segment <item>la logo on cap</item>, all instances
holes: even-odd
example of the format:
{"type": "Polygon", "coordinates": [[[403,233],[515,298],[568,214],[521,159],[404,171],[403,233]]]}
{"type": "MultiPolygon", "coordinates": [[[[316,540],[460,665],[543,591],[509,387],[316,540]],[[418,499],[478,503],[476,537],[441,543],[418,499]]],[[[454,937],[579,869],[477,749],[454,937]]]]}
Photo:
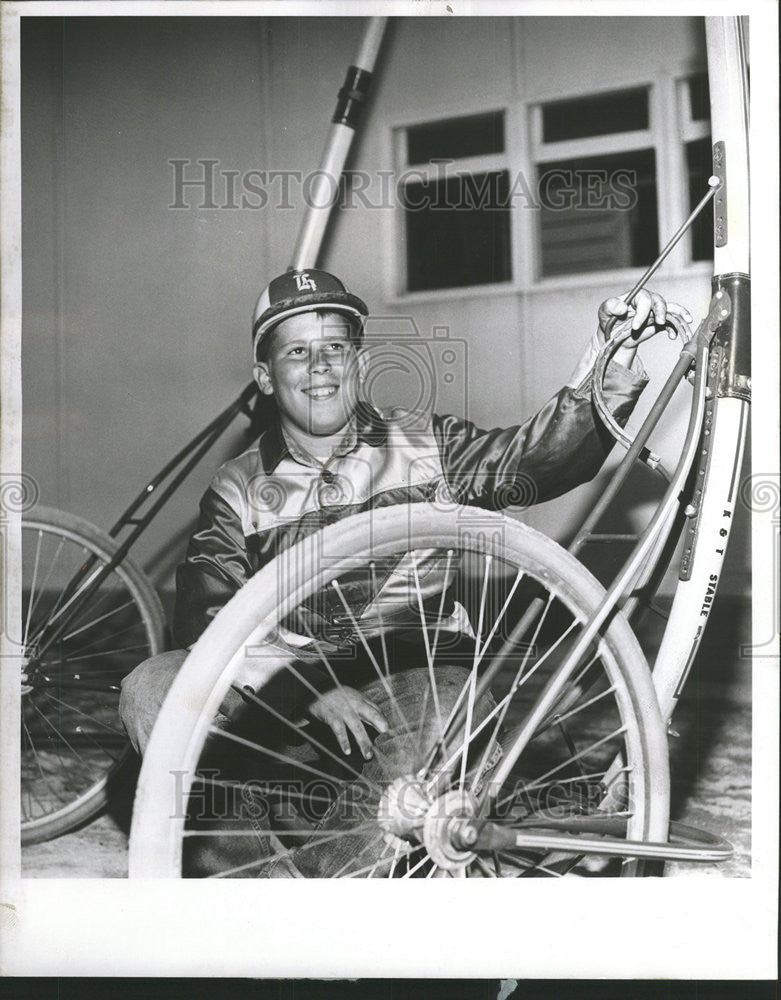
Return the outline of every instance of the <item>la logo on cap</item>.
{"type": "Polygon", "coordinates": [[[316,283],[310,277],[308,272],[299,272],[294,275],[298,291],[302,292],[307,291],[316,291],[317,289],[316,283]]]}

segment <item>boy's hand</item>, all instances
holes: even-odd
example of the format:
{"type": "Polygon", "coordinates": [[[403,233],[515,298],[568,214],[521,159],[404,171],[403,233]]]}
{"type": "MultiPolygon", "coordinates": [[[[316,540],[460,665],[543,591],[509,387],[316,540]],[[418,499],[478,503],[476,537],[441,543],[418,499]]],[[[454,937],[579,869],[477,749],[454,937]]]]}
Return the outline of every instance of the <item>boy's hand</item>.
{"type": "MultiPolygon", "coordinates": [[[[633,310],[634,314],[631,325],[633,336],[627,339],[614,355],[612,359],[628,368],[633,362],[637,346],[635,336],[649,324],[660,326],[664,325],[668,312],[681,317],[689,324],[694,320],[685,308],[675,303],[667,303],[663,297],[657,293],[643,289],[633,299],[633,310]]],[[[632,312],[629,304],[619,297],[612,297],[601,303],[598,312],[600,332],[604,341],[607,336],[607,325],[612,316],[619,320],[626,319],[632,312]]]]}
{"type": "Polygon", "coordinates": [[[386,732],[388,728],[387,720],[378,707],[354,689],[344,686],[327,692],[316,699],[308,711],[312,716],[329,726],[336,737],[343,754],[351,754],[348,730],[352,733],[365,759],[372,759],[372,743],[363,724],[364,720],[381,733],[386,732]]]}

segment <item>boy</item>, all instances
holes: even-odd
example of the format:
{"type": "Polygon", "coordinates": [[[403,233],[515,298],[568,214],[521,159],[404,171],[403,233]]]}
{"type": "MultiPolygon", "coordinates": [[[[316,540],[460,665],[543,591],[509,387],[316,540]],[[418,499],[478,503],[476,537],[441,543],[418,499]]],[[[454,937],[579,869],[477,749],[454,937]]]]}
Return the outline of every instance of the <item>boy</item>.
{"type": "MultiPolygon", "coordinates": [[[[438,499],[498,510],[520,495],[530,504],[555,497],[596,475],[613,444],[592,408],[590,374],[601,339],[597,334],[568,382],[535,416],[515,427],[482,431],[463,418],[397,411],[383,415],[362,397],[368,362],[361,346],[367,306],[330,273],[313,268],[276,277],[259,297],[253,321],[254,376],[261,392],[276,403],[276,414],[255,445],[220,468],[202,499],[200,521],[178,573],[173,637],[182,648],[148,659],[123,680],[119,713],[135,747],[143,753],[161,704],[190,648],[239,588],[275,555],[318,529],[355,513],[389,505],[438,499]]],[[[283,861],[269,831],[251,820],[257,839],[228,837],[212,850],[203,840],[196,868],[270,877],[320,877],[342,873],[376,849],[379,800],[372,800],[367,828],[365,788],[389,790],[415,773],[441,736],[428,695],[435,684],[436,715],[447,719],[468,682],[474,646],[467,612],[450,593],[451,579],[436,552],[429,557],[422,594],[416,571],[414,593],[406,555],[376,577],[362,570],[301,605],[293,618],[281,622],[266,645],[295,668],[274,677],[275,692],[257,697],[252,658],[244,658],[214,725],[246,731],[260,755],[253,753],[252,779],[287,781],[301,773],[332,774],[334,753],[312,734],[312,724],[331,734],[353,779],[339,782],[331,806],[315,828],[302,825],[293,798],[285,808],[294,815],[293,847],[283,861]],[[417,600],[435,599],[437,632],[446,635],[429,670],[421,643],[417,600]],[[360,647],[381,641],[392,673],[378,681],[360,647]],[[274,722],[289,716],[308,721],[297,744],[274,722]],[[324,647],[339,682],[336,686],[319,659],[324,647]],[[365,760],[358,768],[348,763],[354,745],[365,760]],[[402,626],[419,623],[410,642],[402,626]],[[390,611],[397,629],[386,630],[390,611]]],[[[618,422],[626,422],[647,380],[631,340],[615,354],[604,379],[605,396],[618,422]]],[[[633,330],[664,323],[668,306],[659,295],[641,291],[634,302],[633,330]]],[[[603,335],[609,318],[630,315],[628,304],[614,297],[599,306],[599,328],[603,335]]],[[[494,741],[484,748],[477,781],[497,761],[502,749],[494,741]]],[[[475,706],[475,727],[494,705],[488,693],[475,706]]],[[[272,805],[271,830],[285,830],[284,816],[272,805]]],[[[451,748],[464,740],[461,732],[446,737],[451,748]]]]}
{"type": "MultiPolygon", "coordinates": [[[[366,357],[360,351],[367,306],[335,277],[323,270],[289,271],[273,280],[260,296],[253,321],[254,376],[262,393],[276,401],[277,416],[249,450],[221,467],[201,501],[201,517],[178,575],[173,637],[182,648],[154,657],[137,667],[123,682],[120,715],[134,745],[143,754],[157,712],[188,650],[241,585],[285,547],[327,524],[361,510],[392,504],[430,500],[444,492],[449,500],[499,510],[518,488],[531,503],[551,499],[594,477],[613,444],[594,414],[590,394],[590,372],[600,340],[595,336],[567,384],[534,416],[519,426],[485,432],[461,418],[396,411],[385,417],[360,397],[366,357]]],[[[375,701],[350,686],[324,691],[308,711],[332,731],[342,752],[349,755],[351,735],[366,760],[372,757],[372,740],[366,725],[383,734],[389,723],[375,701]]],[[[631,341],[617,352],[605,378],[605,395],[619,423],[626,422],[647,380],[631,341]]],[[[658,294],[641,291],[635,299],[632,328],[639,332],[649,323],[664,324],[668,306],[658,294]]],[[[325,604],[314,618],[320,637],[338,645],[349,637],[342,605],[325,604]]],[[[623,299],[610,298],[599,307],[600,331],[611,317],[625,318],[631,311],[623,299]]],[[[447,622],[454,633],[470,630],[462,608],[454,606],[447,622]]],[[[372,595],[360,593],[361,625],[371,630],[372,595]]],[[[300,635],[288,633],[281,643],[288,649],[308,644],[300,635]]],[[[222,707],[227,715],[241,702],[231,694],[222,707]]],[[[242,679],[251,688],[251,667],[242,679]]],[[[671,303],[670,310],[689,315],[671,303]]]]}

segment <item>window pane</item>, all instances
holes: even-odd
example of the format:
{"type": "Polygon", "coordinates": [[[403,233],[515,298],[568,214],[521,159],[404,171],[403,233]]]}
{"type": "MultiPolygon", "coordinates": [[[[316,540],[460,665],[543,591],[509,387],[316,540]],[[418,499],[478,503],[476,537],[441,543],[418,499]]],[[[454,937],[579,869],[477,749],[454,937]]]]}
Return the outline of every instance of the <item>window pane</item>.
{"type": "Polygon", "coordinates": [[[689,94],[690,116],[693,121],[710,121],[709,87],[707,73],[703,73],[691,77],[688,82],[689,86],[689,94]]]}
{"type": "Polygon", "coordinates": [[[511,280],[509,193],[509,177],[506,171],[445,178],[439,182],[407,184],[404,190],[403,203],[405,212],[407,261],[407,291],[473,286],[511,280]]]}
{"type": "MultiPolygon", "coordinates": [[[[686,158],[688,177],[690,212],[708,190],[708,180],[712,172],[712,159],[711,138],[707,138],[686,143],[686,158]]],[[[693,224],[691,230],[691,260],[713,260],[713,210],[706,207],[693,224]]]]}
{"type": "Polygon", "coordinates": [[[540,229],[542,276],[549,276],[648,265],[658,254],[658,227],[655,158],[654,150],[643,150],[605,156],[545,163],[538,166],[538,187],[541,202],[540,229]]]}
{"type": "Polygon", "coordinates": [[[428,123],[407,129],[408,141],[408,163],[413,164],[427,163],[433,159],[454,159],[504,152],[504,111],[493,112],[428,123]]]}
{"type": "Polygon", "coordinates": [[[542,109],[544,142],[551,142],[646,129],[649,127],[648,92],[646,88],[545,104],[542,109]]]}

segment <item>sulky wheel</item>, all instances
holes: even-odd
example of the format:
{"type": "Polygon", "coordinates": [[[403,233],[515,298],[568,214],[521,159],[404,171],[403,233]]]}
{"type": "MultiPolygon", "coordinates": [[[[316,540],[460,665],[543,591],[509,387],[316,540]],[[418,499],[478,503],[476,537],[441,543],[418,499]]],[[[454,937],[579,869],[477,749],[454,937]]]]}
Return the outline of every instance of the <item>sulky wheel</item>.
{"type": "Polygon", "coordinates": [[[83,602],[79,600],[98,572],[110,562],[118,546],[111,537],[80,517],[41,505],[25,513],[22,523],[23,632],[21,776],[22,844],[31,844],[62,835],[95,815],[106,803],[109,777],[117,770],[129,745],[117,713],[120,681],[135,665],[164,648],[165,623],[159,599],[141,570],[126,557],[83,602]]]}
{"type": "Polygon", "coordinates": [[[130,877],[495,877],[633,875],[641,870],[626,842],[667,840],[669,790],[666,740],[644,656],[621,614],[565,677],[566,656],[605,592],[585,568],[550,539],[500,514],[417,503],[358,514],[306,538],[264,567],[224,608],[193,648],[161,710],[144,759],[136,797],[130,847],[130,877]],[[364,761],[357,746],[345,756],[333,736],[307,709],[315,697],[347,687],[360,690],[383,710],[391,729],[375,738],[372,759],[364,761]]]}

